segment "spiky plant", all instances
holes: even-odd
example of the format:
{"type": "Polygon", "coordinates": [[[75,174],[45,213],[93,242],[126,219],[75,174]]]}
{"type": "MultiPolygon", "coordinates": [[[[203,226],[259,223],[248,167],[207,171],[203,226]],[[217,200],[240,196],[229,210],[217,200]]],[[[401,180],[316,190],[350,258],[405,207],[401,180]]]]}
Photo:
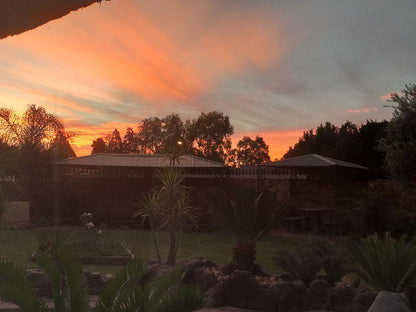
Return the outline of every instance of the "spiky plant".
{"type": "Polygon", "coordinates": [[[96,308],[97,312],[139,311],[142,312],[163,312],[174,311],[189,312],[203,307],[204,300],[199,291],[195,288],[191,286],[181,286],[179,283],[183,274],[183,270],[177,267],[161,276],[151,283],[142,286],[139,281],[144,274],[146,270],[145,266],[142,260],[138,259],[131,262],[117,273],[115,277],[109,281],[98,300],[96,308]]]}
{"type": "Polygon", "coordinates": [[[142,224],[147,219],[149,220],[149,224],[156,253],[159,262],[161,262],[161,258],[158,243],[155,234],[155,222],[157,218],[160,213],[160,209],[162,205],[161,194],[157,189],[153,191],[143,195],[141,201],[137,204],[138,210],[134,213],[133,217],[142,217],[142,224]]]}
{"type": "Polygon", "coordinates": [[[186,224],[192,222],[196,222],[195,215],[198,211],[191,205],[190,196],[190,188],[183,185],[184,176],[181,170],[176,167],[166,167],[163,171],[158,172],[157,177],[160,183],[158,190],[160,194],[162,202],[160,212],[162,220],[162,224],[166,225],[169,229],[170,242],[167,260],[167,263],[173,265],[176,263],[176,256],[179,244],[180,234],[186,224]]]}
{"type": "Polygon", "coordinates": [[[48,310],[44,301],[40,299],[31,283],[27,278],[24,268],[3,258],[0,258],[0,297],[5,301],[14,303],[24,312],[45,312],[48,310]]]}
{"type": "Polygon", "coordinates": [[[406,235],[402,235],[399,240],[392,239],[390,232],[386,232],[382,239],[376,234],[360,239],[359,243],[347,245],[355,260],[354,264],[351,268],[354,273],[359,277],[377,290],[398,291],[402,291],[405,287],[416,283],[416,238],[409,241],[406,235]]]}
{"type": "Polygon", "coordinates": [[[44,270],[48,276],[51,286],[56,312],[85,312],[89,310],[88,301],[88,291],[85,279],[84,280],[82,265],[78,258],[73,254],[69,248],[54,248],[52,256],[48,254],[40,254],[35,258],[40,268],[44,270]]]}
{"type": "Polygon", "coordinates": [[[287,203],[278,208],[276,204],[276,193],[267,191],[258,193],[252,188],[247,189],[243,188],[237,189],[230,197],[223,189],[215,188],[209,192],[207,199],[207,204],[213,216],[217,223],[232,234],[236,240],[233,249],[233,262],[238,268],[246,270],[253,270],[256,257],[256,242],[265,237],[276,224],[290,209],[291,205],[287,203]]]}

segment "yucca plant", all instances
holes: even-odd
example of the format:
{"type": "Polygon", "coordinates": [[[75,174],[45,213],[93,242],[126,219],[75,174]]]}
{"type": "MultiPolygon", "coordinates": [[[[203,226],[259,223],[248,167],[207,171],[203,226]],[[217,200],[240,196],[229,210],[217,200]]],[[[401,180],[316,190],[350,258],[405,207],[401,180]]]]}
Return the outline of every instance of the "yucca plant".
{"type": "Polygon", "coordinates": [[[377,234],[371,235],[366,238],[361,238],[358,243],[347,245],[353,256],[354,260],[354,264],[351,268],[356,275],[370,285],[376,290],[401,291],[407,286],[416,284],[416,239],[408,240],[407,235],[402,235],[399,240],[392,239],[390,232],[386,232],[382,239],[377,234]]]}
{"type": "Polygon", "coordinates": [[[237,189],[230,197],[224,189],[214,188],[209,193],[207,199],[207,205],[217,223],[232,234],[236,240],[233,249],[233,264],[240,269],[249,270],[253,270],[256,257],[256,242],[265,237],[276,224],[289,210],[291,205],[287,203],[278,208],[276,202],[276,193],[267,191],[258,193],[253,189],[244,189],[246,188],[237,189]]]}
{"type": "Polygon", "coordinates": [[[158,243],[155,235],[155,231],[156,221],[159,215],[162,204],[161,194],[157,189],[148,193],[143,194],[142,198],[138,204],[137,203],[138,210],[134,213],[133,217],[138,217],[142,218],[142,226],[146,219],[148,219],[153,241],[155,248],[156,254],[159,262],[161,262],[161,258],[158,243]]]}

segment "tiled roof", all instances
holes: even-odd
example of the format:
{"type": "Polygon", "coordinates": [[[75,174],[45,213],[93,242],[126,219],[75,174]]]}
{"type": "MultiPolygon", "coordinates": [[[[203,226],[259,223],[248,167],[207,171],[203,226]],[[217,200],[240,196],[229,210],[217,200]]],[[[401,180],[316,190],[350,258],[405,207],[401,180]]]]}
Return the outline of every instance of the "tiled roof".
{"type": "MultiPolygon", "coordinates": [[[[160,154],[125,154],[103,153],[98,153],[87,156],[72,158],[59,161],[56,162],[57,164],[73,166],[98,166],[121,167],[165,167],[169,165],[169,161],[166,155],[160,154]]],[[[175,165],[178,167],[187,168],[226,168],[224,164],[192,155],[181,155],[179,161],[179,165],[175,165]]]]}
{"type": "Polygon", "coordinates": [[[308,154],[306,155],[284,159],[279,161],[271,162],[263,165],[274,167],[326,167],[335,166],[352,168],[359,169],[369,169],[359,165],[344,161],[322,156],[317,154],[308,154]]]}

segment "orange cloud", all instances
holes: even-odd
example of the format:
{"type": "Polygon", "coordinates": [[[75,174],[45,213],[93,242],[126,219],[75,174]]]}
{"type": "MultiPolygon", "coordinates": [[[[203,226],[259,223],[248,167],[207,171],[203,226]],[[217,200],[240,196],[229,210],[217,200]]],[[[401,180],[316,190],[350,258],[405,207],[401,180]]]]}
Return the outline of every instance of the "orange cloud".
{"type": "Polygon", "coordinates": [[[366,113],[378,111],[378,108],[373,107],[371,108],[365,108],[354,110],[348,110],[345,112],[352,113],[366,113]]]}
{"type": "Polygon", "coordinates": [[[386,94],[380,97],[381,100],[385,100],[386,101],[390,100],[393,94],[394,93],[389,93],[387,94],[386,94]]]}

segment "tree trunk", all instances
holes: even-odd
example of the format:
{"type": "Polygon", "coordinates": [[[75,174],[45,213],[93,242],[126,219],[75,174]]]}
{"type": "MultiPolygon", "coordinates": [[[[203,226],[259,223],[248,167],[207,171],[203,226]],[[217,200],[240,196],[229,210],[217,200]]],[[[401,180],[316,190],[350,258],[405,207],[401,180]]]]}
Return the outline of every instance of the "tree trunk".
{"type": "Polygon", "coordinates": [[[256,256],[255,243],[250,241],[237,241],[234,246],[233,249],[233,261],[234,263],[239,269],[244,270],[252,271],[254,267],[254,263],[256,259],[256,256]]]}

